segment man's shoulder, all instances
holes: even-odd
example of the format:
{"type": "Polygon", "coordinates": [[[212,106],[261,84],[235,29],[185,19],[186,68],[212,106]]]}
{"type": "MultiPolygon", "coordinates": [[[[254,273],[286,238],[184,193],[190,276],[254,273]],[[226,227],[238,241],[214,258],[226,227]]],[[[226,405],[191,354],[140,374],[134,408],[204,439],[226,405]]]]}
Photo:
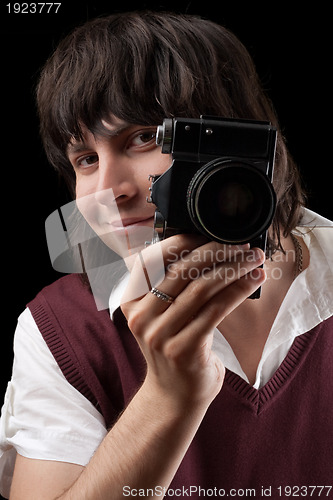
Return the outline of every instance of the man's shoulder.
{"type": "MultiPolygon", "coordinates": [[[[41,308],[49,313],[52,311],[60,320],[62,316],[69,318],[78,314],[82,317],[96,316],[97,311],[96,304],[88,282],[84,278],[81,274],[70,274],[60,278],[49,285],[45,286],[27,306],[34,315],[36,310],[40,310],[41,308]]],[[[106,313],[109,319],[109,313],[106,310],[102,316],[106,313]]],[[[99,313],[98,318],[102,317],[99,313]]]]}
{"type": "Polygon", "coordinates": [[[85,295],[91,295],[89,284],[82,275],[78,274],[68,274],[43,287],[33,300],[40,296],[49,297],[58,297],[63,299],[69,295],[74,297],[77,293],[85,295]]]}
{"type": "Polygon", "coordinates": [[[49,296],[54,295],[61,295],[66,294],[74,295],[74,293],[87,294],[91,294],[89,283],[84,277],[83,275],[77,274],[68,274],[56,280],[50,284],[44,287],[40,292],[40,294],[49,296]]]}

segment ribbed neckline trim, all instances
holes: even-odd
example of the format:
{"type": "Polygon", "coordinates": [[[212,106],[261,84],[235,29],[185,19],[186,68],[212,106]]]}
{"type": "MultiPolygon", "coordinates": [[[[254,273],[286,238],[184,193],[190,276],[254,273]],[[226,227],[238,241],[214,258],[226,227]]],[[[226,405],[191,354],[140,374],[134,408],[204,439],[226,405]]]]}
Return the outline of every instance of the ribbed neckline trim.
{"type": "Polygon", "coordinates": [[[249,404],[253,406],[253,410],[259,414],[264,408],[287,383],[300,365],[301,358],[315,340],[317,336],[312,330],[297,337],[283,362],[270,380],[260,389],[256,389],[238,375],[229,370],[226,370],[225,383],[245,401],[249,404]]]}

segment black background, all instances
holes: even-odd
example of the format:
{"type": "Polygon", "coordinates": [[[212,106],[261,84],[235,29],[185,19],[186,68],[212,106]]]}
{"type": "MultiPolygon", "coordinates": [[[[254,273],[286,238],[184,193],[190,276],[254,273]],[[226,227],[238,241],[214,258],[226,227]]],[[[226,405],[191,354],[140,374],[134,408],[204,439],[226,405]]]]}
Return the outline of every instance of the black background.
{"type": "Polygon", "coordinates": [[[331,187],[331,125],[329,117],[331,112],[330,69],[331,54],[329,40],[330,32],[329,25],[330,13],[328,9],[313,8],[310,2],[301,8],[288,8],[280,2],[242,2],[232,1],[196,2],[190,1],[164,2],[118,2],[94,0],[77,1],[63,0],[58,13],[27,14],[8,13],[7,0],[1,0],[0,12],[1,44],[1,174],[2,232],[1,257],[2,281],[1,382],[0,389],[2,397],[11,371],[13,335],[18,315],[41,288],[61,276],[51,268],[45,241],[44,224],[48,215],[69,199],[45,158],[39,139],[34,100],[34,87],[40,67],[61,38],[73,27],[90,18],[107,13],[137,9],[171,10],[184,13],[198,14],[225,25],[241,39],[252,55],[265,87],[275,105],[290,149],[299,166],[309,194],[309,207],[329,218],[333,218],[331,187]]]}

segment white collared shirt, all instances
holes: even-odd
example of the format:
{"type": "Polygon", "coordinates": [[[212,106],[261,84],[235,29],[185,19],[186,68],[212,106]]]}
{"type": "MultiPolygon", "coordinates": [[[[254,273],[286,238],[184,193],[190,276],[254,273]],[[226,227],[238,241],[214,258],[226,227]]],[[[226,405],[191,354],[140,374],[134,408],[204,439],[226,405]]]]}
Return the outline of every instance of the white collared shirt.
{"type": "MultiPolygon", "coordinates": [[[[14,343],[15,354],[12,378],[8,385],[0,423],[0,491],[3,496],[8,496],[11,482],[16,452],[28,458],[61,461],[84,465],[88,463],[107,432],[103,418],[93,405],[72,386],[68,383],[48,348],[31,315],[27,308],[19,318],[14,343]]],[[[268,382],[287,354],[295,338],[333,315],[333,223],[308,210],[304,210],[302,222],[298,229],[302,234],[310,254],[310,265],[295,280],[288,291],[273,324],[258,367],[254,388],[260,388],[268,382]]],[[[217,328],[214,333],[213,349],[219,356],[226,367],[248,381],[231,348],[217,328]]],[[[110,296],[110,317],[118,306],[126,284],[125,278],[110,296]]]]}

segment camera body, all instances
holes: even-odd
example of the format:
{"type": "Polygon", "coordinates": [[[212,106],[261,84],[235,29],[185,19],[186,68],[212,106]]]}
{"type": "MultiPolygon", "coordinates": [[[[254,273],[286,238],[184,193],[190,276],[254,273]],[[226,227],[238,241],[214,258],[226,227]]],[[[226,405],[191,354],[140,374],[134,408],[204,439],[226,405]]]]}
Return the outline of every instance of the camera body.
{"type": "Polygon", "coordinates": [[[273,220],[276,204],[276,197],[272,183],[277,130],[268,122],[202,116],[198,119],[181,118],[165,119],[157,131],[156,143],[162,147],[162,153],[172,154],[173,162],[168,170],[161,175],[151,175],[150,197],[146,200],[156,205],[154,232],[154,242],[178,233],[200,233],[212,240],[228,244],[237,244],[250,243],[251,247],[258,246],[264,251],[266,247],[267,230],[273,220]]]}

